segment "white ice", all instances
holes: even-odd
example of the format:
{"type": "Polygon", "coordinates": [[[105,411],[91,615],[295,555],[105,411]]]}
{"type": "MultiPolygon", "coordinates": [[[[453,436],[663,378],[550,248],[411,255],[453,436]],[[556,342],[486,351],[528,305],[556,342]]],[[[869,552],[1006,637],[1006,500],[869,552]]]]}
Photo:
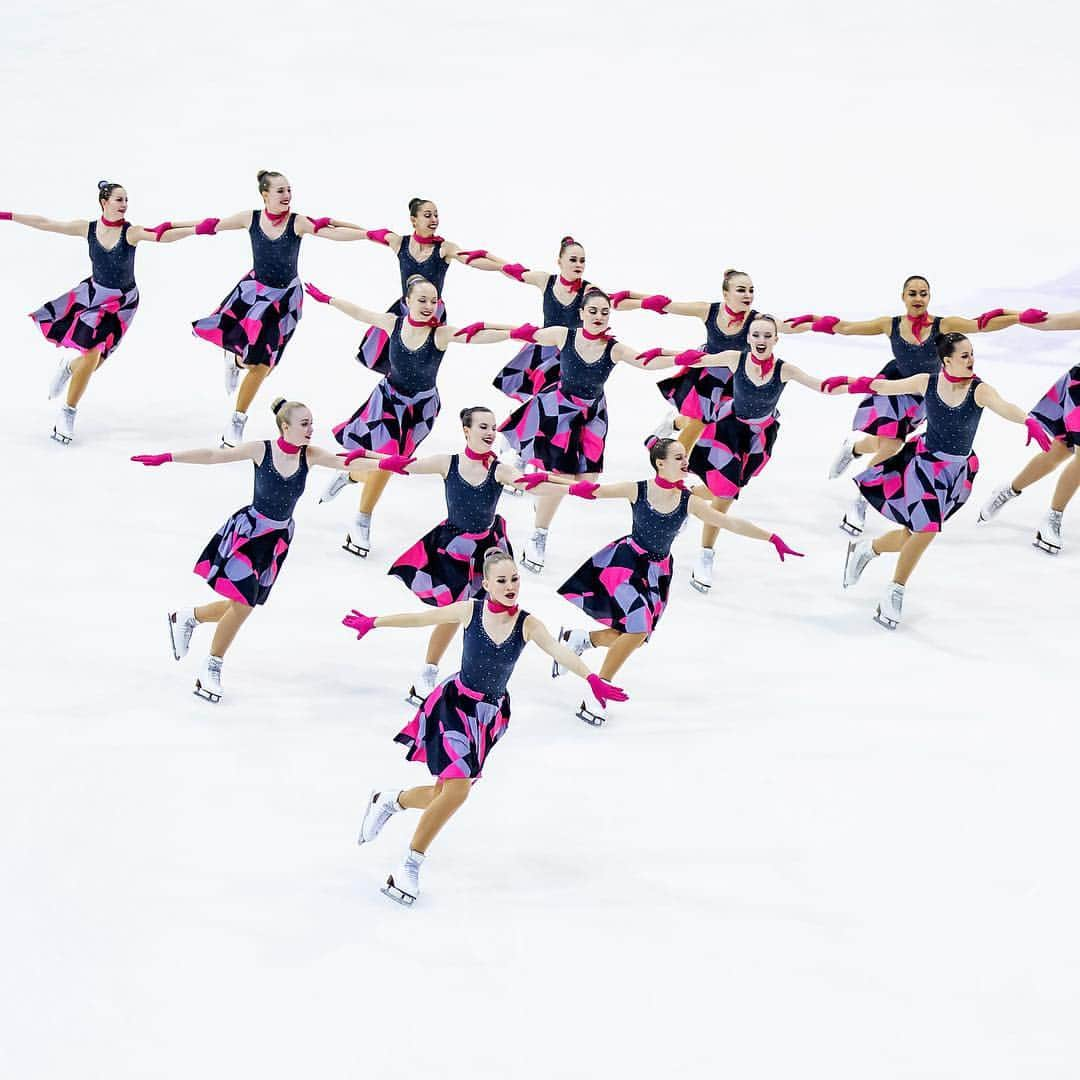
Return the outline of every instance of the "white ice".
{"type": "MultiPolygon", "coordinates": [[[[1028,459],[1021,429],[987,415],[976,443],[982,465],[972,501],[933,545],[909,585],[903,627],[889,634],[870,620],[892,562],[877,560],[856,590],[840,591],[845,537],[835,528],[852,485],[824,478],[854,405],[788,388],[775,459],[738,506],[808,555],[780,566],[769,546],[721,537],[713,595],[702,599],[687,586],[697,529],[678,539],[672,604],[654,640],[619,676],[632,698],[598,731],[573,718],[583,687],[528,650],[513,681],[514,722],[471,800],[431,849],[415,909],[399,909],[377,891],[409,841],[411,814],[394,818],[377,844],[359,850],[354,838],[369,787],[425,781],[390,738],[409,718],[403,695],[422,661],[426,632],[379,630],[359,645],[338,623],[351,606],[378,613],[419,607],[385,567],[442,512],[437,480],[394,480],[377,512],[368,562],[340,551],[354,494],[318,507],[319,475],[298,509],[295,544],[270,603],[246,625],[225,664],[226,699],[212,707],[190,693],[209,630],[180,665],[169,654],[165,611],[212,598],[189,568],[211,533],[251,493],[249,467],[139,469],[128,455],[213,444],[229,413],[216,352],[188,332],[250,266],[242,233],[138,252],[143,305],[129,337],[89,387],[70,449],[53,444],[45,387],[57,357],[24,314],[86,274],[84,244],[0,223],[0,314],[5,336],[5,709],[0,779],[0,1076],[21,1080],[444,1076],[551,1080],[586,1077],[1070,1080],[1078,1075],[1076,599],[1080,580],[1080,508],[1065,514],[1066,549],[1056,561],[1030,547],[1054,481],[1044,481],[983,529],[977,503],[1028,459]]],[[[937,312],[1080,304],[1074,253],[1076,20],[1051,6],[759,4],[720,14],[707,4],[285,5],[46,3],[6,14],[0,47],[5,209],[90,217],[99,177],[127,184],[133,221],[224,215],[254,205],[257,167],[287,171],[298,209],[403,229],[410,195],[437,199],[444,236],[546,269],[564,231],[587,243],[590,280],[690,299],[715,297],[726,265],[753,272],[761,308],[869,317],[896,310],[904,275],[928,274],[937,312]]],[[[271,436],[270,398],[279,392],[312,405],[323,443],[375,383],[351,358],[361,327],[310,302],[292,346],[252,412],[250,435],[271,436]]],[[[583,558],[628,527],[625,507],[573,504],[555,520],[546,575],[525,581],[524,604],[553,627],[579,616],[552,590],[583,558]]],[[[976,340],[979,373],[1027,408],[1078,354],[1076,335],[1013,330],[976,340]]],[[[305,241],[301,272],[326,290],[381,309],[396,295],[397,267],[384,250],[305,241]]],[[[620,370],[610,383],[610,477],[646,475],[641,439],[663,408],[648,376],[620,370]]],[[[488,381],[513,350],[498,346],[452,351],[443,375],[444,416],[424,451],[455,448],[459,407],[500,400],[488,381]]],[[[537,319],[536,292],[455,265],[447,278],[452,321],[537,319]]],[[[786,340],[781,355],[818,374],[876,372],[888,344],[813,337],[786,340]]],[[[618,315],[616,332],[640,346],[701,342],[693,320],[618,315]]],[[[502,502],[519,548],[531,520],[529,499],[502,502]]]]}

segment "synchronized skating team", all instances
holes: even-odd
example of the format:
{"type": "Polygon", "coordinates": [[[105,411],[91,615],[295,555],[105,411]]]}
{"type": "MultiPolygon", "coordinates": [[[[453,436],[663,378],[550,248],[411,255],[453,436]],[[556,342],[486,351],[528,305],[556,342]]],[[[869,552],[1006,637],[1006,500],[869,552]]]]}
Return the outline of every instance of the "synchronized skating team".
{"type": "Polygon", "coordinates": [[[561,238],[555,272],[540,271],[442,239],[434,202],[411,199],[409,234],[292,212],[290,183],[280,172],[258,172],[261,208],[220,218],[137,226],[127,222],[128,192],[118,183],[98,183],[99,217],[66,221],[0,211],[0,219],[87,240],[92,274],[31,315],[47,339],[67,350],[49,386],[50,399],[67,392],[52,437],[67,446],[74,438],[77,407],[92,377],[121,342],[138,311],[135,248],[246,228],[254,264],[213,313],[192,323],[194,334],[223,349],[225,389],[237,399],[217,448],[134,456],[141,464],[253,462],[254,497],[215,532],[194,565],[220,599],[167,615],[173,654],[180,661],[201,623],[216,625],[194,686],[198,696],[220,701],[223,658],[253,608],[266,602],[290,548],[294,510],[313,464],[335,470],[323,501],[356,483],[362,486],[359,509],[342,546],[360,558],[370,555],[373,512],[391,476],[439,475],[445,488],[446,515],[389,567],[426,607],[411,613],[371,616],[355,609],[342,620],[360,639],[377,627],[432,627],[424,663],[407,696],[417,712],[395,738],[432,773],[430,786],[370,793],[359,842],[371,842],[395,812],[422,810],[406,857],[382,890],[405,905],[419,896],[419,870],[432,839],[464,800],[510,720],[508,679],[530,640],[551,657],[554,677],[572,671],[590,687],[576,714],[592,726],[605,723],[608,704],[628,696],[611,682],[628,658],[650,638],[666,607],[672,572],[671,546],[690,514],[704,523],[690,584],[704,594],[712,587],[713,547],[721,529],[773,545],[780,559],[800,555],[775,534],[728,512],[743,490],[770,462],[780,430],[778,402],[789,382],[826,395],[858,395],[852,429],[828,471],[836,479],[861,457],[856,496],[839,524],[849,536],[842,586],[853,587],[871,560],[888,552],[897,555],[894,575],[873,617],[888,630],[900,625],[907,581],[926,548],[969,497],[978,465],[972,446],[985,409],[1021,426],[1039,451],[1012,481],[994,490],[979,513],[987,522],[1029,486],[1064,465],[1034,546],[1053,556],[1062,550],[1062,514],[1080,483],[1080,364],[1069,369],[1027,413],[976,375],[972,335],[1018,325],[1041,330],[1079,330],[1080,314],[996,308],[972,318],[931,315],[929,281],[914,274],[902,284],[903,314],[859,322],[810,313],[779,319],[754,308],[754,284],[744,271],[726,271],[717,301],[685,302],[629,290],[608,292],[585,280],[585,250],[572,236],[561,238]],[[313,414],[299,401],[274,400],[277,440],[243,441],[249,408],[297,329],[306,296],[368,325],[356,359],[382,377],[365,402],[333,429],[340,453],[312,446],[313,414]],[[520,563],[535,575],[544,570],[550,527],[564,497],[624,499],[630,507],[631,530],[586,559],[557,590],[601,628],[561,627],[556,635],[519,605],[520,578],[498,499],[528,491],[536,498],[535,521],[520,563]],[[462,410],[460,453],[416,456],[440,415],[439,372],[449,348],[509,341],[522,347],[493,383],[518,404],[501,423],[485,405],[462,410]],[[647,439],[648,479],[600,484],[609,419],[604,386],[618,364],[645,371],[678,369],[657,384],[670,409],[647,439]],[[384,313],[329,294],[298,276],[300,240],[307,235],[337,241],[368,240],[388,248],[400,265],[400,292],[384,313]],[[507,276],[542,292],[542,326],[477,322],[461,327],[448,323],[442,288],[451,262],[507,276]],[[776,355],[779,336],[806,332],[887,336],[893,356],[876,375],[815,377],[776,355]],[[702,349],[636,348],[613,337],[610,313],[636,309],[696,318],[705,325],[702,349]],[[463,636],[461,670],[440,680],[439,664],[459,628],[463,636]],[[868,505],[896,527],[873,539],[863,536],[868,505]],[[580,659],[592,647],[606,650],[598,674],[580,659]]]}

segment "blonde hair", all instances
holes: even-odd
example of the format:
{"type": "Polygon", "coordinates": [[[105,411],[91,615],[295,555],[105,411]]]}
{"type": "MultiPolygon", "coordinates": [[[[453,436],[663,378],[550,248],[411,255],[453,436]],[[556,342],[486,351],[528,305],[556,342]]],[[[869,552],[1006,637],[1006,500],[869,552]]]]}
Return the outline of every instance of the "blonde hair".
{"type": "Polygon", "coordinates": [[[293,413],[298,409],[307,409],[306,405],[297,401],[290,401],[282,397],[277,397],[271,405],[279,431],[283,433],[286,427],[291,421],[293,413]]]}
{"type": "Polygon", "coordinates": [[[483,578],[487,579],[492,569],[495,565],[504,561],[514,562],[513,557],[509,553],[499,547],[494,547],[487,550],[484,556],[482,573],[483,578]]]}

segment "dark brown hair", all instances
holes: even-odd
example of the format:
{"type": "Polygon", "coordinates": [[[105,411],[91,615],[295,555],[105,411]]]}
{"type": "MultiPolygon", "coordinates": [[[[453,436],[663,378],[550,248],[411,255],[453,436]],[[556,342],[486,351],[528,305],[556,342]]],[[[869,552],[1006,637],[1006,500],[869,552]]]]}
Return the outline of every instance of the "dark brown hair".
{"type": "Polygon", "coordinates": [[[678,440],[673,438],[658,438],[652,442],[649,448],[649,458],[654,471],[658,471],[659,463],[667,458],[669,452],[672,446],[678,444],[678,440]]]}
{"type": "Polygon", "coordinates": [[[463,427],[470,428],[473,426],[473,418],[476,413],[486,413],[495,415],[493,410],[485,406],[473,406],[465,408],[460,411],[460,419],[463,427]]]}
{"type": "Polygon", "coordinates": [[[258,189],[261,194],[267,193],[270,189],[272,180],[279,177],[284,179],[284,174],[277,171],[264,169],[258,171],[257,175],[258,189]]]}
{"type": "Polygon", "coordinates": [[[409,200],[408,207],[410,217],[415,217],[418,213],[421,207],[432,200],[419,197],[415,197],[409,200]]]}
{"type": "Polygon", "coordinates": [[[928,279],[922,275],[911,275],[905,279],[902,288],[902,292],[906,290],[908,286],[912,281],[921,280],[925,282],[929,290],[930,284],[928,279]]]}
{"type": "Polygon", "coordinates": [[[958,344],[963,341],[968,341],[967,335],[957,332],[947,332],[939,336],[937,340],[936,347],[939,358],[942,362],[954,353],[958,344]]]}
{"type": "Polygon", "coordinates": [[[573,246],[579,246],[584,250],[583,245],[571,235],[565,235],[560,239],[559,255],[560,259],[568,247],[573,246]]]}
{"type": "Polygon", "coordinates": [[[123,187],[120,183],[103,180],[98,182],[98,195],[99,203],[104,207],[105,202],[110,198],[112,193],[118,188],[123,187]]]}

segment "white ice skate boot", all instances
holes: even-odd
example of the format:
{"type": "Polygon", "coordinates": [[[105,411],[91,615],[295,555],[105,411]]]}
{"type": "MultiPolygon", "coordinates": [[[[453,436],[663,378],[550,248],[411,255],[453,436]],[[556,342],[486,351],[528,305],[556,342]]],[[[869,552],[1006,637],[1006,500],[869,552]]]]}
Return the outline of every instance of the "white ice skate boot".
{"type": "Polygon", "coordinates": [[[838,453],[830,465],[828,473],[829,480],[841,477],[857,456],[854,448],[859,435],[852,432],[844,441],[838,453]]]}
{"type": "Polygon", "coordinates": [[[401,867],[390,875],[381,891],[386,896],[405,906],[412,906],[419,894],[419,869],[426,856],[422,853],[410,850],[401,867]]]}
{"type": "MultiPolygon", "coordinates": [[[[557,639],[560,643],[569,648],[575,655],[580,656],[588,649],[593,648],[590,633],[583,629],[568,629],[560,627],[559,635],[557,639]]],[[[552,663],[552,677],[556,678],[565,674],[567,669],[556,661],[552,663]]]]}
{"type": "Polygon", "coordinates": [[[362,822],[358,839],[358,844],[362,845],[373,841],[378,835],[391,816],[404,808],[396,801],[401,790],[389,790],[385,791],[374,791],[370,793],[366,811],[362,822]]]}
{"type": "Polygon", "coordinates": [[[660,421],[645,440],[645,445],[650,446],[656,440],[663,438],[677,438],[678,432],[675,423],[678,415],[674,409],[667,409],[660,421]]]}
{"type": "Polygon", "coordinates": [[[848,543],[843,576],[843,588],[847,589],[857,584],[869,562],[879,554],[874,550],[871,539],[848,543]]]}
{"type": "Polygon", "coordinates": [[[49,385],[48,394],[48,399],[52,400],[58,396],[71,378],[72,370],[67,359],[62,359],[49,385]]]}
{"type": "Polygon", "coordinates": [[[860,493],[846,510],[839,526],[840,530],[852,536],[860,536],[864,530],[866,512],[868,504],[865,498],[860,493]]]}
{"type": "Polygon", "coordinates": [[[236,362],[233,354],[225,351],[224,358],[224,382],[227,395],[231,397],[236,392],[239,382],[241,373],[241,369],[236,362]]]}
{"type": "Polygon", "coordinates": [[[195,695],[215,703],[219,701],[223,695],[221,683],[222,658],[209,655],[204,661],[197,678],[194,690],[195,695]]]}
{"type": "Polygon", "coordinates": [[[527,542],[522,560],[523,566],[531,572],[537,574],[541,574],[545,566],[546,552],[546,542],[549,530],[545,528],[535,528],[527,542]]]}
{"type": "Polygon", "coordinates": [[[438,666],[431,664],[425,664],[418,677],[410,688],[409,692],[405,700],[408,704],[418,707],[422,706],[427,697],[432,693],[438,680],[438,666]]]}
{"type": "Polygon", "coordinates": [[[696,562],[691,572],[690,583],[693,588],[702,594],[706,594],[711,590],[715,552],[713,548],[701,548],[696,562]]]}
{"type": "Polygon", "coordinates": [[[361,558],[366,558],[369,553],[371,545],[371,513],[358,512],[353,526],[346,536],[342,549],[361,558]]]}
{"type": "Polygon", "coordinates": [[[583,699],[575,716],[591,726],[599,727],[605,723],[607,718],[603,712],[596,711],[596,707],[587,704],[583,699]]]}
{"type": "Polygon", "coordinates": [[[199,624],[195,617],[194,609],[181,609],[169,613],[168,618],[169,631],[174,658],[178,661],[188,654],[192,635],[199,624]]]}
{"type": "Polygon", "coordinates": [[[876,611],[874,619],[877,623],[885,628],[892,630],[896,629],[901,619],[902,609],[905,587],[893,581],[888,587],[885,594],[876,611]]]}
{"type": "Polygon", "coordinates": [[[978,523],[982,524],[990,521],[1009,502],[1020,495],[1009,483],[995,489],[990,497],[981,507],[978,518],[978,523]]]}
{"type": "Polygon", "coordinates": [[[75,419],[77,411],[75,407],[64,405],[61,410],[53,429],[51,438],[63,445],[69,445],[73,439],[75,419]]]}
{"type": "Polygon", "coordinates": [[[247,420],[247,413],[234,412],[225,433],[221,437],[221,447],[233,448],[243,441],[244,428],[247,420]]]}
{"type": "Polygon", "coordinates": [[[1050,555],[1059,555],[1062,546],[1061,531],[1063,512],[1051,509],[1037,531],[1033,546],[1050,555]]]}
{"type": "Polygon", "coordinates": [[[350,479],[348,471],[341,471],[336,473],[330,483],[319,498],[319,504],[328,502],[332,500],[351,483],[356,483],[350,479]]]}

